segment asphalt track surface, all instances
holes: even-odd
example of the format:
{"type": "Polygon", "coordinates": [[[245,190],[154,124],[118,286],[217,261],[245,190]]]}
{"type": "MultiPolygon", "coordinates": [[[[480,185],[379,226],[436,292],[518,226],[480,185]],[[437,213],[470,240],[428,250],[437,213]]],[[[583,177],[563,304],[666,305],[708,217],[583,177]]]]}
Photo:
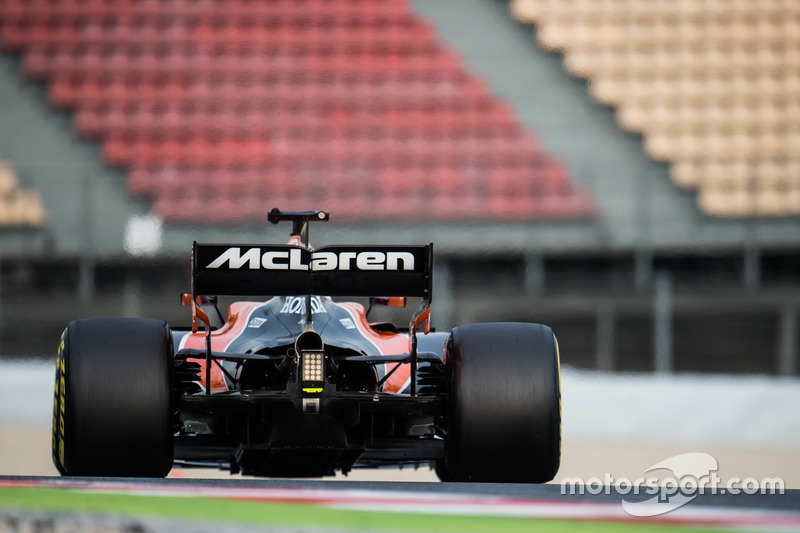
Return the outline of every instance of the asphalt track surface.
{"type": "MultiPolygon", "coordinates": [[[[164,479],[1,476],[0,488],[29,487],[84,490],[95,493],[101,492],[164,496],[194,496],[217,499],[293,503],[308,503],[361,511],[402,512],[458,515],[465,514],[567,520],[613,522],[632,520],[623,508],[622,501],[637,503],[653,498],[652,494],[622,493],[614,487],[595,487],[600,493],[569,494],[558,484],[533,485],[517,484],[382,482],[250,479],[164,479]]],[[[649,518],[637,517],[638,523],[658,526],[705,526],[720,527],[724,530],[771,531],[800,531],[800,490],[786,490],[781,494],[695,493],[685,505],[649,518]]],[[[0,492],[0,519],[3,515],[3,500],[0,492]]],[[[306,531],[302,528],[290,531],[306,531]]]]}
{"type": "MultiPolygon", "coordinates": [[[[339,490],[344,491],[405,492],[417,494],[454,494],[542,500],[587,502],[618,502],[623,498],[633,501],[642,501],[648,499],[650,495],[619,492],[615,486],[604,486],[599,494],[569,494],[569,488],[564,495],[561,484],[475,483],[440,483],[304,480],[244,479],[211,479],[193,478],[189,479],[63,477],[22,476],[0,476],[0,486],[5,482],[28,482],[50,486],[57,486],[73,483],[83,485],[110,483],[145,485],[158,489],[174,489],[177,493],[184,487],[206,487],[220,489],[300,489],[334,491],[339,490]]],[[[800,511],[800,489],[785,489],[782,494],[768,494],[758,492],[754,494],[713,493],[709,491],[697,494],[692,505],[800,511]]]]}
{"type": "MultiPolygon", "coordinates": [[[[172,479],[47,477],[1,476],[0,480],[15,480],[57,485],[71,481],[82,484],[101,483],[105,482],[143,484],[159,489],[174,489],[177,493],[184,487],[202,487],[233,490],[238,489],[300,489],[334,491],[404,492],[425,495],[440,495],[445,494],[485,496],[507,498],[591,503],[604,502],[619,503],[622,498],[633,501],[643,501],[651,497],[646,494],[623,494],[614,487],[603,487],[599,494],[562,494],[562,486],[557,484],[438,483],[305,480],[239,479],[172,479]]],[[[691,504],[721,507],[800,511],[800,489],[786,489],[783,494],[709,493],[697,494],[691,504]]]]}

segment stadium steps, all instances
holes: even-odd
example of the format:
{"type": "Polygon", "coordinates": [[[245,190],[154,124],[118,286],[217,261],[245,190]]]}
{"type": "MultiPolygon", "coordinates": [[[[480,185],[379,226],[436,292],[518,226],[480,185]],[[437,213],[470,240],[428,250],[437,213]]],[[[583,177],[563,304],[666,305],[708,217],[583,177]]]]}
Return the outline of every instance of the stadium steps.
{"type": "Polygon", "coordinates": [[[435,24],[443,40],[459,50],[471,71],[482,76],[495,93],[512,104],[521,122],[540,136],[544,149],[565,161],[577,179],[590,189],[599,206],[604,237],[622,244],[648,240],[647,232],[668,230],[677,236],[695,222],[697,215],[690,196],[671,187],[667,167],[647,159],[639,137],[620,130],[616,125],[612,111],[596,104],[588,97],[584,83],[571,77],[561,66],[561,57],[538,47],[529,27],[516,23],[510,14],[505,0],[461,0],[458,11],[451,9],[448,0],[416,0],[415,10],[435,24]],[[646,193],[659,198],[659,203],[645,206],[637,199],[646,193]],[[676,213],[683,223],[675,224],[676,213]]]}
{"type": "Polygon", "coordinates": [[[9,18],[2,24],[4,45],[24,53],[23,67],[32,78],[47,79],[51,104],[77,110],[76,125],[81,132],[99,137],[104,162],[131,171],[136,178],[129,190],[154,199],[154,212],[171,223],[240,224],[258,220],[263,200],[279,198],[290,203],[309,206],[324,197],[348,220],[381,219],[519,221],[585,219],[593,214],[591,199],[570,179],[568,170],[541,150],[532,134],[522,131],[500,103],[486,94],[481,83],[463,73],[457,54],[441,46],[429,27],[409,12],[406,0],[361,3],[351,0],[302,4],[279,2],[260,7],[238,1],[189,9],[181,1],[147,3],[89,1],[83,11],[70,1],[36,0],[37,4],[4,0],[9,18]],[[405,197],[390,197],[382,182],[369,176],[394,167],[426,170],[431,177],[405,197]],[[202,187],[190,187],[197,181],[186,179],[183,187],[160,188],[166,173],[210,169],[202,187]],[[262,176],[247,187],[232,186],[242,169],[262,176]],[[221,102],[230,102],[245,115],[229,118],[239,111],[226,108],[219,118],[221,102]],[[275,185],[287,174],[294,187],[284,191],[275,185]],[[159,107],[156,118],[140,112],[143,105],[159,107]],[[435,176],[448,172],[460,179],[438,181],[435,176]],[[123,13],[115,25],[107,24],[116,9],[123,13]],[[118,126],[112,126],[111,115],[121,115],[118,126]],[[475,209],[483,198],[491,199],[480,209],[475,209]],[[363,180],[349,177],[362,172],[363,180]],[[394,85],[396,95],[385,94],[394,85]]]}
{"type": "Polygon", "coordinates": [[[89,253],[120,253],[126,221],[132,215],[141,211],[141,205],[121,194],[122,176],[100,164],[94,143],[81,138],[74,132],[69,114],[48,107],[44,86],[21,77],[20,58],[0,52],[0,158],[11,161],[21,188],[38,190],[48,217],[44,227],[37,231],[5,232],[2,236],[2,248],[7,257],[15,255],[72,254],[81,251],[89,253]]]}
{"type": "Polygon", "coordinates": [[[596,101],[615,107],[620,127],[644,135],[646,151],[653,159],[670,162],[673,181],[679,186],[697,190],[700,209],[713,217],[800,216],[800,187],[797,152],[800,147],[800,135],[794,126],[800,116],[799,88],[800,55],[798,31],[800,14],[797,3],[779,2],[765,4],[754,0],[735,2],[672,2],[654,3],[649,0],[629,0],[557,2],[546,0],[512,0],[511,7],[515,19],[536,24],[538,42],[547,49],[564,52],[564,68],[589,82],[590,92],[596,101]]]}
{"type": "Polygon", "coordinates": [[[613,110],[593,101],[584,81],[574,77],[563,68],[563,56],[539,47],[534,29],[530,25],[518,23],[511,16],[508,0],[461,0],[456,11],[447,0],[414,0],[416,11],[435,25],[443,41],[459,50],[471,72],[486,79],[491,90],[513,106],[521,122],[539,135],[544,149],[562,159],[573,172],[576,179],[589,188],[599,207],[600,216],[595,237],[600,242],[611,246],[664,248],[700,245],[721,246],[738,246],[747,239],[766,242],[773,238],[793,240],[792,234],[800,231],[800,220],[714,220],[698,210],[695,193],[677,188],[670,178],[668,165],[652,161],[647,155],[641,137],[619,129],[613,110]]]}
{"type": "MultiPolygon", "coordinates": [[[[538,133],[545,150],[563,160],[581,182],[589,187],[599,206],[600,219],[562,224],[466,224],[457,221],[435,224],[421,221],[400,231],[392,223],[342,226],[335,224],[323,233],[330,242],[365,242],[436,241],[439,253],[493,253],[503,251],[600,251],[637,247],[697,249],[739,247],[749,238],[759,246],[796,245],[800,228],[797,220],[769,221],[710,221],[695,208],[694,195],[671,186],[665,169],[644,157],[640,138],[618,130],[611,111],[590,102],[584,84],[567,75],[561,67],[561,57],[538,49],[529,27],[514,23],[505,0],[461,0],[455,10],[452,2],[437,0],[415,2],[416,12],[435,25],[438,36],[463,56],[470,73],[487,79],[490,90],[512,104],[517,115],[527,128],[538,133]],[[650,195],[651,202],[639,201],[643,195],[650,195]]],[[[22,66],[18,58],[3,54],[0,80],[2,119],[5,132],[0,140],[1,155],[15,160],[22,187],[41,189],[50,222],[45,234],[48,242],[57,243],[47,248],[41,240],[17,235],[2,235],[2,245],[7,258],[14,250],[47,249],[75,254],[85,250],[108,250],[121,254],[125,223],[131,215],[147,211],[148,207],[125,197],[125,176],[100,165],[97,146],[76,136],[68,115],[48,108],[43,86],[19,78],[22,66]],[[94,199],[87,207],[84,191],[91,191],[94,199]],[[53,155],[41,155],[53,145],[53,155]],[[94,229],[86,237],[87,223],[94,229]]],[[[257,223],[252,226],[164,228],[163,251],[177,255],[185,253],[194,237],[199,240],[256,241],[264,239],[263,224],[257,223]]],[[[338,210],[322,200],[314,206],[338,210]]],[[[268,210],[273,202],[258,206],[268,210]]]]}

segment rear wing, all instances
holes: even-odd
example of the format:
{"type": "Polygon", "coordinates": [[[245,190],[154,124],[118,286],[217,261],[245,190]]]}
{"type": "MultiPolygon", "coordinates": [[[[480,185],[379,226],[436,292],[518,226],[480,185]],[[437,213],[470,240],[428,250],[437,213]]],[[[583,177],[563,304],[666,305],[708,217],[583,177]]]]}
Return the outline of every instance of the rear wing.
{"type": "Polygon", "coordinates": [[[306,295],[306,328],[311,328],[313,317],[311,296],[352,296],[421,297],[422,301],[412,317],[409,326],[409,355],[402,360],[411,364],[411,395],[416,396],[417,383],[416,374],[419,357],[417,347],[417,329],[424,324],[426,334],[430,329],[430,306],[432,298],[433,245],[397,246],[329,246],[312,250],[308,248],[308,226],[311,221],[329,221],[329,214],[324,211],[284,211],[274,208],[268,213],[268,220],[274,224],[284,221],[293,221],[290,243],[299,241],[303,246],[293,245],[205,244],[194,242],[192,250],[192,332],[198,332],[198,319],[204,323],[205,339],[206,382],[210,384],[212,360],[223,370],[211,348],[211,327],[209,318],[202,308],[203,296],[297,296],[306,295]]]}
{"type": "Polygon", "coordinates": [[[201,244],[194,242],[192,258],[192,285],[193,299],[200,295],[269,296],[322,295],[327,296],[411,296],[422,297],[430,303],[432,278],[432,245],[398,246],[329,246],[311,250],[299,246],[279,245],[201,244]]]}

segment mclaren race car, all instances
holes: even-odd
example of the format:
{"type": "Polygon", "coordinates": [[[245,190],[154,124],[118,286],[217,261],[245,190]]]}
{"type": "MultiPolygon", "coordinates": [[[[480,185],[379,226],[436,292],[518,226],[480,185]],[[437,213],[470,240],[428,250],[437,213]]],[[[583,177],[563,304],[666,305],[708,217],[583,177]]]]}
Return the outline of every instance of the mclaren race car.
{"type": "Polygon", "coordinates": [[[57,356],[52,448],[54,463],[63,476],[166,476],[173,466],[213,467],[255,476],[318,477],[362,467],[431,465],[445,481],[546,482],[554,478],[560,463],[560,384],[558,344],[550,327],[531,323],[483,323],[458,326],[446,333],[430,330],[433,246],[329,246],[313,249],[308,240],[310,222],[329,220],[327,211],[282,212],[274,208],[267,217],[271,223],[291,222],[293,230],[288,245],[193,244],[190,294],[183,295],[184,304],[191,307],[191,329],[172,328],[160,320],[136,318],[97,318],[72,321],[63,332],[57,356]],[[406,330],[389,323],[371,323],[363,304],[401,306],[410,298],[420,302],[406,330]],[[217,296],[236,297],[224,317],[216,307],[217,296]],[[364,304],[333,299],[342,297],[361,298],[364,304]]]}

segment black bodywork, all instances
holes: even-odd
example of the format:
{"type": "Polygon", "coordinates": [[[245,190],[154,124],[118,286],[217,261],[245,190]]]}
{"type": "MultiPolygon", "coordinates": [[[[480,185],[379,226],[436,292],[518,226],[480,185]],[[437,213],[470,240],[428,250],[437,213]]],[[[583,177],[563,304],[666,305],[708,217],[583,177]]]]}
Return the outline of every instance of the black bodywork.
{"type": "Polygon", "coordinates": [[[417,334],[417,328],[428,322],[431,297],[431,247],[327,247],[312,254],[307,241],[309,220],[327,220],[325,212],[279,213],[280,219],[294,222],[293,244],[282,247],[255,247],[244,245],[194,245],[191,304],[193,309],[194,331],[173,330],[175,349],[174,399],[175,419],[175,464],[187,466],[210,466],[257,476],[323,476],[357,467],[434,463],[444,458],[447,375],[443,355],[448,333],[417,334]],[[416,297],[422,301],[406,331],[399,331],[390,323],[367,325],[356,306],[336,303],[331,296],[416,297]],[[271,299],[249,305],[237,319],[242,330],[222,346],[215,344],[214,327],[219,326],[213,297],[221,295],[274,295],[271,299]],[[310,382],[303,370],[307,360],[313,369],[314,356],[321,359],[321,378],[310,382]],[[407,385],[387,392],[386,383],[393,374],[408,373],[407,385]],[[206,339],[203,348],[185,348],[187,337],[206,339]],[[377,265],[380,258],[407,257],[408,263],[377,265]],[[225,387],[212,387],[213,374],[223,377],[225,387]],[[397,346],[403,339],[407,348],[399,353],[386,346],[397,346]],[[313,263],[326,269],[303,268],[313,263]]]}

